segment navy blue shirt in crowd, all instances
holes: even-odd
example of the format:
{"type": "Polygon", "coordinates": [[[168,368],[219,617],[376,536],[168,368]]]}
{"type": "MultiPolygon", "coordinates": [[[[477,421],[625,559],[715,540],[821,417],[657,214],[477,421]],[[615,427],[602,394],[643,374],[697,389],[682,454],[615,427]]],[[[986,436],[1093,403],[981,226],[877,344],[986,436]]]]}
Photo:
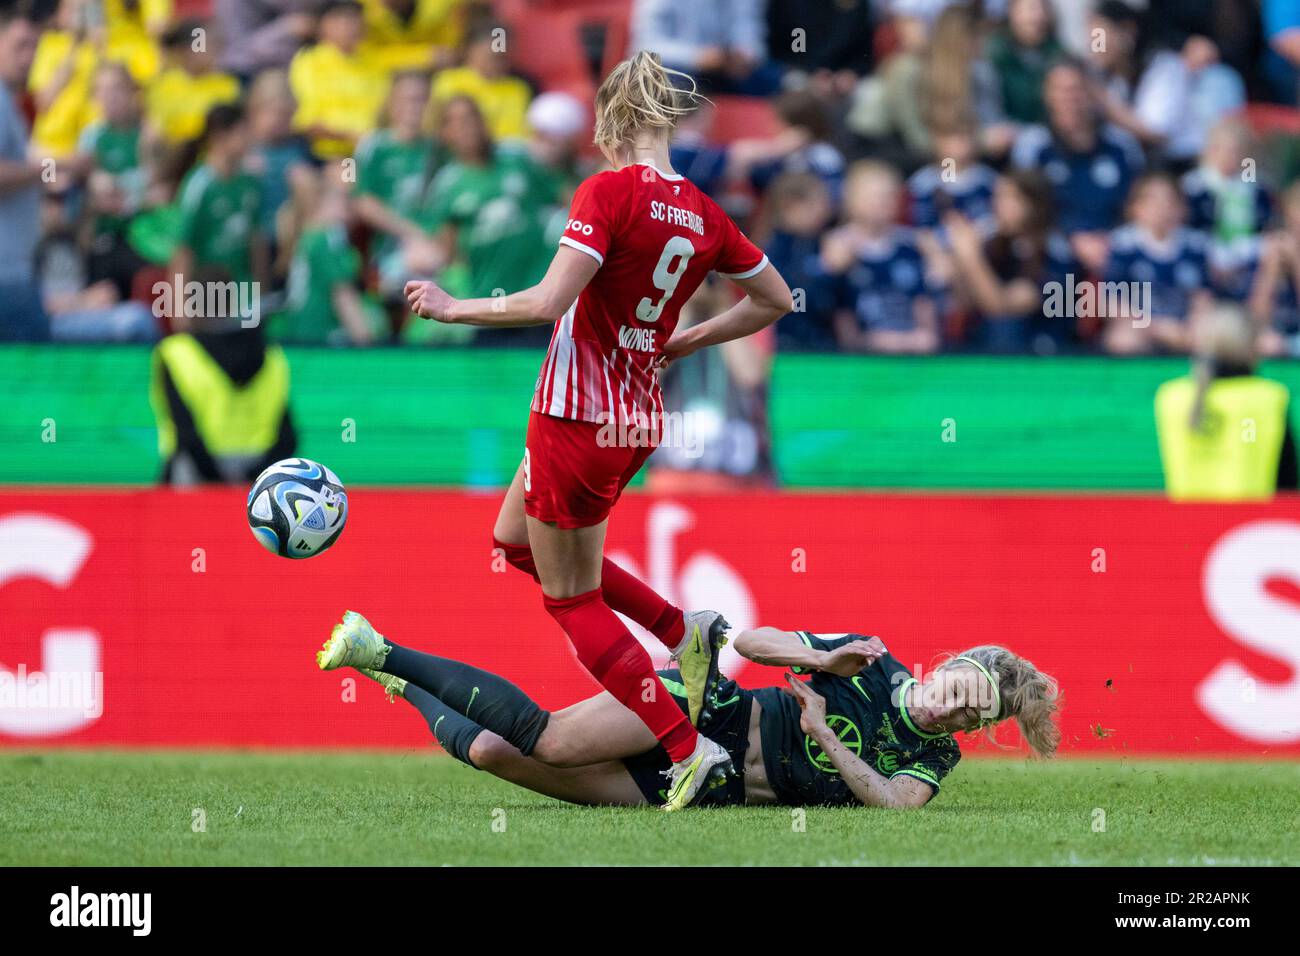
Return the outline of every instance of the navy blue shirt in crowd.
{"type": "Polygon", "coordinates": [[[897,226],[888,236],[860,250],[856,262],[841,276],[839,300],[841,308],[852,311],[863,331],[912,331],[916,328],[914,306],[917,299],[937,291],[928,285],[924,259],[911,230],[897,226]]]}
{"type": "Polygon", "coordinates": [[[822,264],[820,248],[821,236],[800,236],[778,230],[772,235],[764,249],[773,267],[781,274],[796,297],[796,310],[786,315],[776,325],[778,344],[781,348],[804,350],[834,350],[836,343],[833,332],[832,317],[837,304],[839,279],[826,271],[822,264]]]}
{"type": "Polygon", "coordinates": [[[912,225],[922,229],[939,229],[946,213],[956,211],[981,226],[991,223],[993,215],[993,197],[997,174],[987,166],[975,165],[962,170],[953,181],[945,181],[943,167],[939,164],[931,164],[918,171],[909,178],[907,186],[910,197],[912,225]]]}
{"type": "Polygon", "coordinates": [[[1150,317],[1187,319],[1194,293],[1213,288],[1208,259],[1209,245],[1203,234],[1187,228],[1178,229],[1163,244],[1135,225],[1126,225],[1114,231],[1111,237],[1110,255],[1104,271],[1104,281],[1150,283],[1150,317]]]}
{"type": "MultiPolygon", "coordinates": [[[[1180,185],[1188,207],[1188,226],[1214,236],[1220,218],[1219,199],[1206,172],[1198,168],[1187,173],[1180,179],[1180,185]]],[[[1272,199],[1268,191],[1256,184],[1251,184],[1250,197],[1251,217],[1239,226],[1241,232],[1248,234],[1263,231],[1267,226],[1272,215],[1272,199]]]]}
{"type": "MultiPolygon", "coordinates": [[[[1259,271],[1265,238],[1257,235],[1243,238],[1219,248],[1214,258],[1218,273],[1217,291],[1223,296],[1244,304],[1249,299],[1259,271]]],[[[1283,335],[1300,335],[1300,297],[1289,269],[1284,269],[1277,285],[1269,316],[1272,327],[1283,335]]]]}
{"type": "Polygon", "coordinates": [[[1124,206],[1132,184],[1143,168],[1144,160],[1138,142],[1126,133],[1111,127],[1102,127],[1094,149],[1084,153],[1069,151],[1044,125],[1025,129],[1017,139],[1012,151],[1012,163],[1019,168],[1040,170],[1053,186],[1056,205],[1056,225],[1066,234],[1111,230],[1122,221],[1124,206]]]}
{"type": "Polygon", "coordinates": [[[819,178],[826,186],[833,203],[838,204],[841,195],[845,166],[844,157],[837,148],[825,143],[813,143],[778,159],[755,165],[750,172],[751,185],[759,192],[765,192],[775,179],[785,173],[798,173],[811,174],[819,178]]]}
{"type": "MultiPolygon", "coordinates": [[[[1073,342],[1076,317],[1072,306],[1059,315],[1047,315],[1045,301],[1038,308],[1022,314],[983,315],[969,336],[969,344],[974,350],[1006,354],[1027,353],[1053,354],[1068,349],[1073,342]]],[[[986,255],[994,272],[1003,283],[1026,279],[1045,293],[1050,284],[1056,284],[1062,295],[1072,287],[1068,280],[1073,274],[1075,286],[1087,279],[1067,239],[1059,232],[1048,237],[1040,253],[1023,242],[998,243],[991,239],[985,245],[986,255]]]]}

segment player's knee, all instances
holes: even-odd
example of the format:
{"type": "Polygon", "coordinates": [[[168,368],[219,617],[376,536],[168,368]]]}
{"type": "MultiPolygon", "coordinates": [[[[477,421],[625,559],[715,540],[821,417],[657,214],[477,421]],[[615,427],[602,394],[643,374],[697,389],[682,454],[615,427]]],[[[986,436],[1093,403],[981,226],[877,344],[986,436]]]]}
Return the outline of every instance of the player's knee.
{"type": "Polygon", "coordinates": [[[496,734],[488,730],[478,734],[469,747],[468,755],[473,767],[490,772],[502,769],[509,761],[518,757],[520,753],[511,744],[496,734]]]}
{"type": "Polygon", "coordinates": [[[568,768],[582,766],[591,761],[584,759],[579,742],[572,734],[567,733],[563,722],[557,722],[554,714],[546,729],[538,739],[530,756],[539,762],[555,768],[568,768]]]}

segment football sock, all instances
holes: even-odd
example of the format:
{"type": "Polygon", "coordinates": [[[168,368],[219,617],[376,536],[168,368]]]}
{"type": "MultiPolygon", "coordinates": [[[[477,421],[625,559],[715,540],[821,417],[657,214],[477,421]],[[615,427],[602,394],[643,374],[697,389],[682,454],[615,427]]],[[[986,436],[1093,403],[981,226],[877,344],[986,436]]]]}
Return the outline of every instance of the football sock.
{"type": "Polygon", "coordinates": [[[650,657],[602,598],[602,591],[597,589],[570,598],[556,599],[544,595],[544,606],[568,636],[581,663],[612,695],[641,718],[676,763],[690,756],[697,744],[697,732],[667,691],[653,669],[650,657]]]}
{"type": "Polygon", "coordinates": [[[520,689],[509,681],[487,671],[460,662],[413,650],[386,641],[391,648],[381,669],[405,680],[436,698],[458,714],[501,736],[526,756],[531,755],[551,713],[542,709],[520,689]]]}
{"type": "MultiPolygon", "coordinates": [[[[623,614],[652,633],[671,650],[675,649],[684,635],[683,611],[667,601],[642,581],[605,557],[602,565],[601,590],[605,603],[614,610],[623,614]]],[[[494,546],[502,551],[507,562],[538,580],[538,576],[530,547],[526,545],[507,544],[494,538],[494,546]]]]}
{"type": "Polygon", "coordinates": [[[435,738],[447,753],[470,766],[474,766],[469,757],[471,744],[486,728],[460,714],[438,698],[408,680],[403,697],[424,716],[435,738]]]}

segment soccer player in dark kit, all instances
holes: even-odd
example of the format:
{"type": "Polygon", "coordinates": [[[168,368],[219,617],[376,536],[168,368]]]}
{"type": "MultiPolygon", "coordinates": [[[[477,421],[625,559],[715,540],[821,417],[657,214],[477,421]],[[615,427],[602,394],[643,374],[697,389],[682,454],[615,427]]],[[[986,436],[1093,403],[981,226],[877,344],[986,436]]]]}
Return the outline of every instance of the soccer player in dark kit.
{"type": "MultiPolygon", "coordinates": [[[[739,633],[735,646],[740,655],[764,665],[790,668],[785,687],[748,690],[723,677],[709,688],[697,729],[728,750],[739,775],[708,791],[701,804],[863,805],[902,808],[924,806],[939,790],[941,780],[961,759],[954,732],[972,733],[1014,718],[1033,753],[1050,758],[1059,744],[1057,683],[1005,647],[986,644],[949,657],[919,681],[876,638],[850,634],[832,635],[761,627],[739,633]],[[794,674],[812,674],[806,683],[794,674]]],[[[400,696],[420,711],[444,750],[467,764],[539,793],[578,804],[663,805],[671,759],[639,718],[607,691],[551,714],[507,680],[470,665],[409,649],[386,640],[360,615],[349,610],[316,657],[322,670],[351,666],[381,683],[392,697],[400,696]]],[[[686,712],[686,694],[676,670],[659,671],[663,691],[686,712]]]]}

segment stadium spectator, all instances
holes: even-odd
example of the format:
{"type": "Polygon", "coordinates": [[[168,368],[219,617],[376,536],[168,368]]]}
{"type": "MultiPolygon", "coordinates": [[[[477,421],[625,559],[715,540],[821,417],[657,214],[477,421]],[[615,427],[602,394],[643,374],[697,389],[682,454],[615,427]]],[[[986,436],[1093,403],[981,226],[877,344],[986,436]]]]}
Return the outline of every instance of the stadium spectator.
{"type": "Polygon", "coordinates": [[[362,51],[390,72],[439,69],[452,65],[463,38],[466,3],[462,0],[362,0],[366,24],[366,35],[362,51]]]}
{"type": "Polygon", "coordinates": [[[1046,118],[1042,96],[1042,90],[1047,72],[1056,60],[1063,56],[1063,49],[1056,35],[1053,11],[1047,0],[1010,0],[1006,24],[991,36],[985,52],[997,76],[1002,104],[1008,120],[1020,124],[1042,124],[1046,118]]]}
{"type": "Polygon", "coordinates": [[[511,74],[511,64],[499,28],[485,22],[475,28],[467,38],[463,65],[442,70],[434,80],[432,94],[435,105],[443,105],[458,96],[468,96],[475,102],[486,120],[490,134],[497,141],[527,139],[526,114],[533,92],[525,81],[511,74]]]}
{"type": "Polygon", "coordinates": [[[944,10],[936,20],[925,59],[921,89],[923,114],[928,129],[968,126],[977,130],[980,153],[994,157],[1004,157],[1010,148],[1017,131],[1015,124],[1008,122],[1003,109],[999,79],[992,65],[982,55],[982,26],[976,9],[956,3],[944,10]]]}
{"type": "Polygon", "coordinates": [[[1281,227],[1273,233],[1246,241],[1246,253],[1241,256],[1243,297],[1248,297],[1251,313],[1260,331],[1257,346],[1262,355],[1300,357],[1300,182],[1291,185],[1280,199],[1281,227]]]}
{"type": "Polygon", "coordinates": [[[295,185],[293,212],[295,241],[284,310],[271,319],[268,333],[274,340],[308,344],[347,344],[365,346],[386,337],[389,324],[380,307],[364,298],[360,291],[361,257],[348,240],[348,198],[338,166],[330,166],[320,172],[299,178],[295,185]]]}
{"type": "Polygon", "coordinates": [[[966,334],[969,346],[984,352],[1052,354],[1068,347],[1073,339],[1073,303],[1063,299],[1070,275],[1083,281],[1067,240],[1053,228],[1051,186],[1038,171],[1013,171],[997,179],[993,202],[994,223],[991,234],[968,216],[955,209],[945,214],[945,227],[951,252],[955,282],[962,299],[974,308],[976,323],[966,334]],[[1049,314],[1044,294],[1054,286],[1061,292],[1060,302],[1067,307],[1061,314],[1049,314]]]}
{"type": "Polygon", "coordinates": [[[1263,0],[1262,6],[1265,32],[1269,49],[1264,68],[1270,90],[1278,102],[1295,105],[1300,98],[1300,0],[1263,0]]]}
{"type": "Polygon", "coordinates": [[[1239,306],[1221,303],[1206,314],[1197,327],[1196,360],[1191,374],[1165,383],[1156,392],[1155,409],[1159,448],[1168,496],[1179,501],[1211,500],[1224,501],[1267,500],[1278,490],[1295,490],[1300,485],[1295,436],[1290,420],[1290,393],[1285,385],[1256,375],[1257,356],[1252,322],[1239,306]]]}
{"type": "MultiPolygon", "coordinates": [[[[279,266],[292,249],[280,240],[278,217],[291,198],[294,181],[313,170],[316,162],[306,138],[294,131],[292,122],[297,107],[289,85],[287,72],[281,69],[266,69],[254,79],[246,97],[250,145],[246,169],[258,178],[261,194],[259,230],[269,243],[269,255],[279,266]]],[[[282,269],[276,268],[276,275],[282,274],[282,269]]]]}
{"type": "Polygon", "coordinates": [[[779,348],[803,351],[834,351],[836,342],[832,320],[837,304],[838,280],[827,271],[821,256],[822,237],[835,212],[829,193],[822,179],[808,173],[789,173],[777,178],[766,195],[767,208],[775,226],[763,250],[794,292],[795,310],[775,324],[779,348]]]}
{"type": "Polygon", "coordinates": [[[803,0],[766,0],[767,53],[771,60],[802,76],[817,94],[828,99],[848,95],[862,77],[870,74],[874,68],[873,16],[868,0],[838,0],[834,3],[810,4],[803,0]]]}
{"type": "MultiPolygon", "coordinates": [[[[297,441],[289,406],[289,368],[281,347],[267,344],[260,326],[245,327],[235,318],[198,309],[192,317],[193,331],[168,335],[154,348],[149,397],[157,425],[159,451],[164,463],[161,482],[181,486],[203,483],[248,483],[270,464],[293,455],[297,441]]],[[[230,281],[220,270],[203,270],[194,274],[194,280],[209,288],[230,281]]]]}
{"type": "Polygon", "coordinates": [[[785,173],[806,172],[814,174],[824,181],[834,201],[838,201],[846,162],[841,152],[833,143],[834,127],[826,106],[819,97],[809,91],[790,91],[776,98],[774,108],[784,130],[771,138],[742,140],[731,148],[730,165],[732,176],[747,176],[753,188],[762,193],[775,178],[785,173]]]}
{"type": "Polygon", "coordinates": [[[1226,246],[1259,234],[1268,226],[1272,213],[1272,195],[1257,181],[1255,160],[1251,157],[1253,139],[1248,125],[1239,118],[1220,120],[1210,131],[1198,166],[1184,175],[1179,182],[1189,209],[1189,224],[1191,228],[1206,232],[1215,242],[1226,246]]]}
{"type": "Polygon", "coordinates": [[[1191,351],[1193,325],[1212,303],[1207,245],[1204,236],[1185,227],[1186,207],[1176,181],[1167,173],[1146,173],[1135,183],[1128,205],[1128,222],[1114,233],[1103,280],[1113,289],[1119,284],[1129,292],[1130,310],[1109,317],[1105,346],[1112,354],[1131,354],[1157,351],[1183,353],[1191,351]]]}
{"type": "Polygon", "coordinates": [[[767,46],[763,4],[760,0],[715,0],[706,4],[695,0],[633,0],[630,50],[652,50],[659,53],[665,66],[690,74],[706,92],[762,96],[772,94],[781,87],[781,70],[779,65],[766,59],[767,46]]]}
{"type": "Polygon", "coordinates": [[[998,176],[992,169],[978,161],[978,149],[973,126],[961,124],[949,128],[933,130],[931,136],[935,160],[912,175],[907,183],[911,224],[920,230],[939,231],[948,212],[956,211],[980,227],[988,226],[992,222],[994,185],[998,176]]]}
{"type": "Polygon", "coordinates": [[[149,171],[141,162],[142,102],[139,88],[128,68],[120,62],[110,62],[99,66],[94,79],[94,98],[100,119],[87,126],[81,135],[73,167],[85,184],[83,236],[87,254],[87,271],[90,282],[110,281],[120,299],[131,297],[134,277],[146,263],[129,245],[126,231],[132,217],[144,204],[149,171]]]}
{"type": "Polygon", "coordinates": [[[841,277],[835,328],[841,350],[892,353],[924,353],[937,351],[940,345],[939,324],[925,259],[913,233],[895,222],[903,196],[903,182],[894,167],[872,161],[860,161],[849,168],[844,190],[845,224],[827,235],[822,256],[829,272],[841,277]]]}
{"type": "Polygon", "coordinates": [[[104,10],[97,0],[62,0],[55,15],[53,27],[43,33],[30,74],[29,83],[37,114],[32,133],[32,146],[43,155],[63,159],[72,156],[82,130],[95,116],[92,86],[97,67],[106,62],[126,63],[137,83],[147,83],[159,70],[159,52],[152,38],[142,31],[103,21],[104,10]]]}
{"type": "Polygon", "coordinates": [[[178,145],[194,140],[202,134],[209,110],[217,104],[232,103],[240,97],[239,81],[233,76],[218,69],[216,56],[213,51],[214,40],[205,20],[189,19],[180,22],[167,33],[163,42],[166,67],[147,87],[146,118],[152,130],[168,143],[178,145]]]}
{"type": "Polygon", "coordinates": [[[378,274],[378,285],[381,298],[394,309],[394,317],[399,319],[407,313],[401,287],[412,275],[430,274],[442,263],[442,252],[428,237],[420,220],[425,195],[431,179],[443,160],[437,142],[423,130],[430,93],[429,75],[419,71],[403,71],[394,76],[385,112],[388,124],[363,138],[356,153],[356,185],[353,204],[358,219],[374,232],[369,252],[378,274]]]}
{"type": "Polygon", "coordinates": [[[930,29],[930,20],[896,4],[890,24],[898,46],[874,74],[862,79],[853,92],[845,122],[846,129],[859,140],[859,153],[885,159],[906,170],[912,170],[923,164],[931,154],[927,118],[922,107],[922,91],[930,29]]]}
{"type": "Polygon", "coordinates": [[[1220,119],[1245,104],[1245,85],[1235,71],[1220,62],[1218,49],[1210,39],[1198,35],[1187,39],[1181,50],[1145,50],[1138,13],[1120,0],[1102,0],[1094,17],[1094,32],[1104,41],[1093,45],[1093,60],[1102,81],[1100,94],[1108,120],[1136,137],[1141,143],[1178,168],[1185,169],[1203,149],[1207,131],[1220,119]]]}
{"type": "MultiPolygon", "coordinates": [[[[459,95],[441,106],[438,134],[450,157],[431,182],[421,222],[439,245],[444,261],[456,260],[461,270],[445,270],[440,279],[448,290],[465,297],[501,296],[539,282],[548,267],[555,251],[544,240],[544,224],[559,201],[553,181],[541,173],[523,148],[495,145],[474,99],[459,95]]],[[[549,339],[549,330],[541,327],[491,335],[492,341],[518,344],[549,339]]],[[[437,323],[417,323],[421,329],[437,323]]]]}
{"type": "Polygon", "coordinates": [[[1044,99],[1048,115],[1048,125],[1027,127],[1019,134],[1011,153],[1012,166],[1023,169],[1037,169],[1045,173],[1052,184],[1058,225],[1071,240],[1076,256],[1090,273],[1099,270],[1106,258],[1106,232],[1118,224],[1131,185],[1145,164],[1140,146],[1129,134],[1104,124],[1095,107],[1084,67],[1075,61],[1063,60],[1050,69],[1045,84],[1044,99]]]}
{"type": "Polygon", "coordinates": [[[220,60],[221,68],[248,82],[263,70],[287,68],[296,52],[315,36],[317,15],[323,0],[214,0],[214,18],[224,40],[220,60]]]}
{"type": "MultiPolygon", "coordinates": [[[[227,103],[211,108],[201,145],[205,156],[187,175],[178,192],[180,215],[179,242],[169,265],[169,274],[190,281],[198,269],[221,271],[237,284],[267,280],[269,262],[265,236],[260,232],[262,196],[259,180],[245,169],[250,134],[242,106],[227,103]]],[[[185,328],[185,316],[179,311],[173,317],[174,327],[185,328]]]]}
{"type": "Polygon", "coordinates": [[[323,159],[337,159],[350,155],[358,139],[374,128],[389,87],[387,72],[359,51],[365,28],[361,5],[354,0],[329,0],[322,10],[318,21],[317,42],[297,53],[290,64],[289,75],[291,89],[297,102],[294,126],[310,137],[314,154],[323,159]]]}
{"type": "MultiPolygon", "coordinates": [[[[560,197],[565,210],[561,211],[561,227],[569,198],[583,177],[581,151],[588,139],[591,129],[591,119],[588,109],[575,97],[565,92],[551,91],[537,96],[528,107],[527,123],[532,133],[528,146],[530,154],[539,171],[552,180],[555,194],[560,197]]],[[[554,237],[557,242],[561,232],[556,232],[554,237]]]]}
{"type": "Polygon", "coordinates": [[[29,157],[28,129],[21,105],[41,31],[27,4],[13,2],[0,7],[0,304],[0,341],[24,341],[49,339],[49,321],[42,304],[35,271],[35,252],[41,230],[40,192],[45,165],[29,157]]]}

